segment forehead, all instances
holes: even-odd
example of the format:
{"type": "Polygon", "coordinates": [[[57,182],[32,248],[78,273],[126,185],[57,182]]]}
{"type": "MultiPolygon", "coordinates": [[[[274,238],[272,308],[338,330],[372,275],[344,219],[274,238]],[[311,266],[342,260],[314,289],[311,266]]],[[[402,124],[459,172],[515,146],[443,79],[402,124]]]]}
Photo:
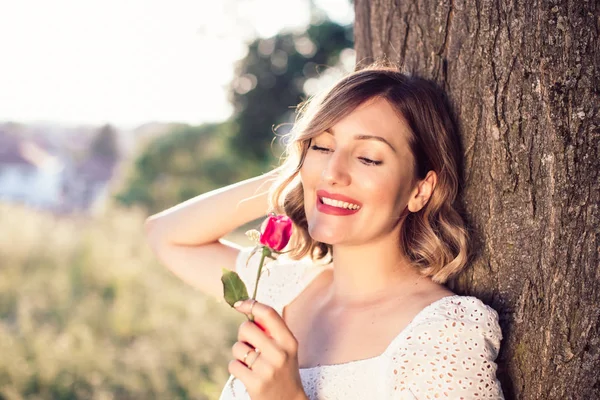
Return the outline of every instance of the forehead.
{"type": "Polygon", "coordinates": [[[411,136],[410,128],[404,118],[393,107],[385,98],[375,98],[367,101],[337,122],[332,128],[337,134],[346,135],[351,135],[360,134],[381,136],[393,144],[395,148],[402,148],[407,145],[411,136]]]}

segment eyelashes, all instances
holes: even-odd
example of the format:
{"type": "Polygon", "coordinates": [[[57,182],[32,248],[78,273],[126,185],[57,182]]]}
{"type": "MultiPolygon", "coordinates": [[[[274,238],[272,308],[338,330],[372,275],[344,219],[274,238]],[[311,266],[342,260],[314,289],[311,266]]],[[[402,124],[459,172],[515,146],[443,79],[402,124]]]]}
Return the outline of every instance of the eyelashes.
{"type": "Polygon", "coordinates": [[[311,144],[310,149],[323,152],[329,152],[330,150],[330,149],[317,146],[318,145],[312,145],[311,144]]]}
{"type": "MultiPolygon", "coordinates": [[[[358,157],[358,159],[366,165],[371,166],[377,166],[382,164],[383,162],[382,161],[374,160],[364,157],[358,157]]],[[[310,148],[311,150],[318,151],[324,153],[328,153],[332,151],[331,149],[315,145],[311,145],[310,148]]]]}

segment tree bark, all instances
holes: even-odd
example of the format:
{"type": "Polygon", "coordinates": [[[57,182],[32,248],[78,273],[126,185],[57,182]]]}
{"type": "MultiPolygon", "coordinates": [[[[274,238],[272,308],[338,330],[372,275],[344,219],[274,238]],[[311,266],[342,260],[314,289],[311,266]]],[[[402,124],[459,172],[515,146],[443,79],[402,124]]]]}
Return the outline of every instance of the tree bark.
{"type": "Polygon", "coordinates": [[[597,0],[514,1],[406,0],[355,0],[355,41],[358,68],[376,59],[386,58],[399,64],[408,71],[437,81],[449,94],[458,117],[464,153],[464,189],[461,198],[473,236],[475,255],[472,266],[451,286],[456,292],[476,295],[499,312],[504,338],[498,359],[500,379],[507,399],[600,399],[600,280],[598,232],[600,123],[599,118],[600,6],[597,0]]]}

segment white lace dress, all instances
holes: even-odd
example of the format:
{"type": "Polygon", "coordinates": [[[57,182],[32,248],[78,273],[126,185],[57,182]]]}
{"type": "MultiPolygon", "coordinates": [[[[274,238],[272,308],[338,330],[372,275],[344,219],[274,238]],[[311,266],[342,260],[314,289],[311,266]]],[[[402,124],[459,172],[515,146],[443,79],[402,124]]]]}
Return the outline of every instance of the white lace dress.
{"type": "MultiPolygon", "coordinates": [[[[378,399],[504,399],[496,373],[497,366],[494,361],[497,357],[502,337],[497,312],[475,297],[454,295],[442,298],[423,309],[392,341],[384,352],[376,357],[332,365],[326,365],[299,369],[305,393],[310,400],[339,399],[349,400],[378,399]]],[[[285,306],[293,301],[323,268],[308,261],[295,261],[283,257],[264,268],[258,291],[257,300],[271,306],[281,315],[285,306]]],[[[241,251],[236,264],[236,270],[249,289],[253,291],[260,255],[256,255],[246,264],[251,248],[241,251]]],[[[220,400],[245,400],[250,399],[241,381],[230,376],[220,396],[220,400]]]]}

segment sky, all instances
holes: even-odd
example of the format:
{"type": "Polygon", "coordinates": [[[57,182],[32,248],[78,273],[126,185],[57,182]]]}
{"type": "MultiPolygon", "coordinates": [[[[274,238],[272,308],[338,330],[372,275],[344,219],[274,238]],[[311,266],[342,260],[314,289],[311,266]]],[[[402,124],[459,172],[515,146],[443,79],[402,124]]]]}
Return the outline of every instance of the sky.
{"type": "MultiPolygon", "coordinates": [[[[73,125],[110,123],[120,127],[132,127],[149,122],[182,122],[193,124],[225,120],[231,113],[226,88],[233,77],[233,63],[245,55],[245,43],[257,36],[268,37],[283,29],[294,30],[306,25],[309,19],[309,0],[0,0],[0,120],[25,123],[48,122],[73,125]]],[[[354,17],[349,0],[313,0],[334,20],[340,23],[351,23],[354,17]]]]}

